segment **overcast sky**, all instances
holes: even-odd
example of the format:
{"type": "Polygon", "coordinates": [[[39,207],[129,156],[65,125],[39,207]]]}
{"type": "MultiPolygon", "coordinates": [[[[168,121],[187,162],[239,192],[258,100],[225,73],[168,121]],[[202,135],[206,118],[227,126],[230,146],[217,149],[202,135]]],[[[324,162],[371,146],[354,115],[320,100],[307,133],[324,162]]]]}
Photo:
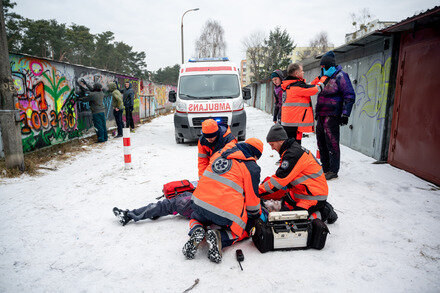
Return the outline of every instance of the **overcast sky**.
{"type": "Polygon", "coordinates": [[[35,19],[55,19],[60,22],[69,24],[74,23],[89,27],[94,34],[109,30],[115,33],[115,39],[126,43],[133,47],[135,51],[146,51],[148,70],[155,70],[181,62],[180,26],[182,14],[188,9],[199,8],[201,10],[187,13],[184,18],[185,61],[195,53],[194,44],[207,20],[212,19],[218,21],[224,27],[227,46],[227,56],[237,64],[245,57],[242,40],[253,32],[261,31],[267,34],[277,26],[286,29],[298,46],[307,46],[309,40],[322,30],[328,33],[330,42],[337,46],[344,44],[345,33],[352,32],[350,13],[355,12],[368,7],[374,18],[384,21],[399,21],[440,4],[439,0],[377,0],[361,1],[337,0],[333,1],[309,0],[279,0],[275,1],[263,0],[228,0],[222,1],[194,0],[158,0],[154,1],[146,0],[79,0],[71,1],[49,0],[13,0],[18,4],[13,10],[24,17],[35,19]]]}

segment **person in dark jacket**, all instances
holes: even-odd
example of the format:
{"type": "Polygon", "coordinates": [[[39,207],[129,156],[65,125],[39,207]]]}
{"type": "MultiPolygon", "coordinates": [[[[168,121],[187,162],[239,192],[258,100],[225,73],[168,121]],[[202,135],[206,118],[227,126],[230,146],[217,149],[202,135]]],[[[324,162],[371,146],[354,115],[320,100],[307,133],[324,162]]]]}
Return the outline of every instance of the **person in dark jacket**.
{"type": "Polygon", "coordinates": [[[112,94],[112,101],[113,113],[114,115],[118,133],[115,137],[122,137],[123,135],[123,123],[122,116],[124,108],[123,100],[122,95],[118,89],[117,90],[117,86],[115,82],[110,82],[108,85],[108,89],[112,94]]]}
{"type": "Polygon", "coordinates": [[[86,83],[84,79],[82,79],[79,81],[91,91],[83,91],[83,95],[79,97],[79,100],[83,102],[89,102],[90,107],[92,114],[92,118],[94,126],[97,132],[98,142],[101,143],[107,141],[108,137],[107,133],[105,113],[105,107],[103,103],[104,95],[102,91],[102,85],[99,83],[94,83],[92,87],[86,83]]]}
{"type": "Polygon", "coordinates": [[[133,116],[132,118],[132,113],[134,109],[134,91],[130,82],[126,81],[125,83],[125,87],[122,91],[123,95],[123,101],[125,109],[126,115],[126,127],[131,129],[131,132],[134,132],[134,127],[135,129],[134,123],[133,116]]]}
{"type": "Polygon", "coordinates": [[[326,179],[330,180],[338,177],[338,173],[340,166],[340,149],[339,145],[340,135],[340,127],[347,124],[355,99],[355,93],[348,74],[343,71],[341,66],[337,66],[335,60],[335,56],[333,52],[329,51],[320,59],[321,71],[331,68],[335,68],[336,70],[329,80],[322,92],[318,94],[316,108],[317,123],[316,128],[316,134],[318,146],[320,152],[322,164],[326,179]]]}
{"type": "Polygon", "coordinates": [[[274,103],[273,122],[275,123],[280,122],[281,118],[281,111],[283,95],[283,91],[281,87],[281,84],[284,79],[284,75],[281,70],[278,69],[273,72],[272,72],[270,77],[274,86],[273,96],[274,98],[274,103]]]}

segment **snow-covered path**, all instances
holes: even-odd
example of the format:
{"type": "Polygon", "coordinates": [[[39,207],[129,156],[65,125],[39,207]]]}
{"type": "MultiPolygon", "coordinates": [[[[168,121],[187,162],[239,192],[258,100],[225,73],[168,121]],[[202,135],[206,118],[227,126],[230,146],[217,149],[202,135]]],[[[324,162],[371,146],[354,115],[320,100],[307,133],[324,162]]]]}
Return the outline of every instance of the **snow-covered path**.
{"type": "MultiPolygon", "coordinates": [[[[182,179],[196,180],[197,176],[197,148],[195,143],[178,145],[174,142],[173,115],[158,117],[150,123],[140,126],[132,137],[133,170],[123,170],[122,141],[115,139],[103,145],[94,145],[92,151],[79,154],[73,159],[59,164],[56,171],[47,171],[40,177],[24,177],[0,180],[0,292],[119,292],[126,290],[133,292],[182,292],[193,284],[195,279],[201,279],[192,292],[341,292],[440,292],[440,191],[431,184],[403,171],[387,165],[372,164],[375,160],[343,146],[340,178],[329,182],[330,191],[329,200],[337,210],[340,219],[334,224],[329,226],[331,233],[323,250],[288,251],[260,254],[249,239],[226,249],[221,264],[211,263],[206,256],[207,248],[201,246],[195,260],[186,260],[180,251],[187,239],[188,221],[178,216],[172,216],[121,226],[111,212],[114,206],[133,209],[154,201],[161,193],[162,185],[167,182],[182,179]],[[245,256],[242,272],[235,259],[235,251],[240,247],[245,256]]],[[[258,137],[264,141],[268,130],[272,124],[270,114],[248,107],[248,137],[258,137]]],[[[260,163],[263,178],[273,173],[278,155],[266,144],[260,163]]],[[[312,136],[303,140],[304,146],[316,153],[316,139],[312,136]]]]}

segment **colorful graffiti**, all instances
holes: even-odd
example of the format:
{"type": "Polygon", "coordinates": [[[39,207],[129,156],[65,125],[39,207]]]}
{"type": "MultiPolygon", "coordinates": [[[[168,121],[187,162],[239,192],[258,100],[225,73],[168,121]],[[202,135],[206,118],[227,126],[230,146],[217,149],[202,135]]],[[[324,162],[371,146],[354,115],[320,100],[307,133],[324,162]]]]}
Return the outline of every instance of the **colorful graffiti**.
{"type": "MultiPolygon", "coordinates": [[[[125,81],[125,77],[87,68],[20,55],[10,54],[10,61],[14,83],[18,94],[18,101],[15,107],[20,111],[23,148],[25,152],[60,143],[84,135],[92,126],[91,112],[88,102],[77,102],[77,79],[84,78],[88,83],[99,82],[105,87],[111,81],[117,81],[120,85],[125,81]]],[[[105,101],[107,120],[114,120],[111,108],[112,93],[106,92],[105,101]]],[[[134,84],[139,82],[135,80],[134,84]]]]}
{"type": "Polygon", "coordinates": [[[78,85],[76,81],[81,78],[91,85],[96,82],[103,84],[105,96],[104,101],[108,128],[114,126],[114,118],[111,105],[112,95],[107,90],[108,83],[115,81],[122,89],[126,80],[132,84],[135,95],[133,116],[135,123],[139,123],[141,118],[155,115],[155,110],[159,107],[172,106],[168,101],[168,92],[176,87],[164,85],[156,85],[152,82],[107,72],[96,69],[63,63],[17,54],[11,54],[9,56],[14,84],[18,94],[18,101],[15,106],[20,112],[23,149],[26,152],[53,145],[84,135],[93,129],[92,116],[88,102],[82,102],[78,100],[78,85]]]}
{"type": "Polygon", "coordinates": [[[367,72],[360,77],[356,90],[356,105],[361,107],[360,116],[365,115],[371,118],[376,118],[376,120],[384,119],[386,114],[386,104],[388,92],[389,81],[391,62],[391,57],[387,57],[385,61],[381,60],[375,60],[370,67],[367,72]]]}
{"type": "Polygon", "coordinates": [[[15,55],[10,57],[13,80],[18,94],[18,101],[15,107],[20,110],[21,128],[23,147],[25,152],[64,141],[82,135],[77,126],[77,112],[75,106],[75,98],[74,93],[65,77],[53,66],[48,61],[27,57],[23,57],[15,55]]]}

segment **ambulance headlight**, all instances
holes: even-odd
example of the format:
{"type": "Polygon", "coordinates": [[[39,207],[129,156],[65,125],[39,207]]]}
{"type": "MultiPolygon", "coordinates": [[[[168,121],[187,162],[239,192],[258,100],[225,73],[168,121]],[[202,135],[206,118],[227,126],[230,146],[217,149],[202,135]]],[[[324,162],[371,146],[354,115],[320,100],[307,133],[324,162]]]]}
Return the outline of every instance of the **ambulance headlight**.
{"type": "Polygon", "coordinates": [[[177,102],[176,105],[176,111],[185,112],[187,112],[187,104],[182,102],[177,102]]]}
{"type": "Polygon", "coordinates": [[[238,110],[242,110],[244,106],[243,101],[244,100],[238,99],[234,101],[232,107],[233,105],[233,109],[234,111],[238,110]]]}

